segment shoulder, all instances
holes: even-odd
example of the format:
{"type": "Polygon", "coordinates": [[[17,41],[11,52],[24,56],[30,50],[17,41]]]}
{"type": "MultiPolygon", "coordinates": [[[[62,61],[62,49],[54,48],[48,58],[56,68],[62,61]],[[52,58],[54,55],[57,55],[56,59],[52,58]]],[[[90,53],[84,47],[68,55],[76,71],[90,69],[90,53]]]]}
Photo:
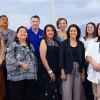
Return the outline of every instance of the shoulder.
{"type": "Polygon", "coordinates": [[[11,33],[15,33],[13,34],[17,33],[13,30],[9,29],[7,30],[11,33]]]}
{"type": "Polygon", "coordinates": [[[39,28],[39,30],[43,32],[43,30],[39,28]]]}
{"type": "Polygon", "coordinates": [[[8,29],[8,31],[11,35],[15,37],[16,33],[14,30],[8,29]]]}
{"type": "Polygon", "coordinates": [[[43,34],[43,30],[39,28],[39,34],[42,35],[43,34]]]}
{"type": "Polygon", "coordinates": [[[69,43],[69,39],[66,39],[60,43],[60,46],[64,46],[69,43]]]}
{"type": "Polygon", "coordinates": [[[98,42],[96,42],[97,40],[97,38],[93,38],[95,39],[91,39],[89,42],[90,45],[91,43],[91,45],[98,42]]]}
{"type": "Polygon", "coordinates": [[[85,41],[84,37],[80,37],[82,38],[78,39],[84,43],[85,41]]]}
{"type": "Polygon", "coordinates": [[[32,32],[31,26],[29,29],[27,29],[28,34],[32,32]]]}
{"type": "Polygon", "coordinates": [[[16,42],[12,42],[7,49],[8,50],[12,50],[16,47],[18,47],[18,44],[16,42]]]}
{"type": "Polygon", "coordinates": [[[40,44],[46,44],[46,39],[42,39],[40,44]]]}
{"type": "Polygon", "coordinates": [[[69,39],[66,39],[60,43],[64,44],[69,42],[69,39]]]}
{"type": "Polygon", "coordinates": [[[84,43],[83,42],[79,40],[80,45],[84,45],[84,43]]]}

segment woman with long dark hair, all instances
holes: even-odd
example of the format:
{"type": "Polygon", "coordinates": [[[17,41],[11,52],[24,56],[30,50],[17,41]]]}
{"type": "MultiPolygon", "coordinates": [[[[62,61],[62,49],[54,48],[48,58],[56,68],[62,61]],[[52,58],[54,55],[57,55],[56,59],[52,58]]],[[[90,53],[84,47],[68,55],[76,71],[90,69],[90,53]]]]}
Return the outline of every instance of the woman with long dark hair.
{"type": "Polygon", "coordinates": [[[35,80],[37,80],[37,60],[34,53],[34,49],[28,40],[27,36],[28,38],[27,28],[23,26],[22,26],[17,29],[16,39],[15,37],[15,42],[12,42],[8,49],[7,50],[6,60],[7,74],[7,78],[9,81],[9,87],[11,98],[11,100],[34,100],[33,95],[34,97],[33,89],[34,91],[35,85],[35,80]]]}

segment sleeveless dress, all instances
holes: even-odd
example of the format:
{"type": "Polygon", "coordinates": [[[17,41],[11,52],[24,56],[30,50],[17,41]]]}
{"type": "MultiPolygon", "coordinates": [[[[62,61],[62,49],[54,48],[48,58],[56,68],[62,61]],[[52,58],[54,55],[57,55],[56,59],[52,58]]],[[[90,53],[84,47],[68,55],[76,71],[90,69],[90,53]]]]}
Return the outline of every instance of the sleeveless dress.
{"type": "Polygon", "coordinates": [[[59,100],[58,96],[59,88],[58,80],[59,70],[59,44],[56,40],[54,43],[54,45],[48,40],[46,39],[45,41],[47,45],[47,49],[46,56],[47,61],[50,67],[50,70],[51,68],[54,74],[55,74],[56,80],[57,81],[51,81],[50,75],[49,75],[42,62],[41,60],[41,67],[39,73],[40,74],[39,77],[40,75],[39,79],[42,87],[41,90],[42,88],[41,94],[42,92],[41,97],[42,95],[42,100],[59,100]]]}

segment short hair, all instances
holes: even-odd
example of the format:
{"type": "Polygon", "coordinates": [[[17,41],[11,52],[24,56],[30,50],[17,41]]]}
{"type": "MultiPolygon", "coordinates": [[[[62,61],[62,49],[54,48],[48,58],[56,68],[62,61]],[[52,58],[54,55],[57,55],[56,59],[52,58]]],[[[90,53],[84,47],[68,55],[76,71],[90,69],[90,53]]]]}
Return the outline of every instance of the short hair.
{"type": "Polygon", "coordinates": [[[39,22],[40,21],[40,17],[36,15],[35,15],[31,17],[31,19],[34,18],[38,18],[39,22]]]}
{"type": "Polygon", "coordinates": [[[71,27],[75,27],[77,31],[77,34],[76,39],[79,40],[81,34],[81,30],[80,29],[76,24],[71,24],[73,25],[70,25],[67,31],[67,37],[70,38],[70,29],[71,27]]]}
{"type": "Polygon", "coordinates": [[[59,18],[56,23],[57,28],[59,29],[59,27],[58,27],[61,20],[65,20],[65,21],[67,25],[67,20],[64,18],[59,18]]]}
{"type": "Polygon", "coordinates": [[[98,34],[98,29],[100,25],[100,24],[99,22],[96,28],[96,33],[95,31],[97,38],[98,36],[97,42],[100,41],[100,36],[98,34]]]}
{"type": "Polygon", "coordinates": [[[5,15],[1,15],[0,18],[1,20],[2,17],[6,17],[7,19],[9,18],[5,15]]]}
{"type": "Polygon", "coordinates": [[[47,39],[46,31],[48,27],[51,27],[53,29],[54,33],[53,41],[54,40],[56,40],[57,36],[57,32],[55,27],[51,24],[47,24],[44,28],[43,37],[45,39],[47,39]]]}
{"type": "Polygon", "coordinates": [[[96,30],[96,25],[92,22],[88,22],[90,23],[87,23],[85,31],[85,35],[84,38],[86,41],[88,37],[87,28],[88,24],[89,24],[93,25],[94,29],[93,36],[94,39],[96,36],[95,32],[96,30]]]}

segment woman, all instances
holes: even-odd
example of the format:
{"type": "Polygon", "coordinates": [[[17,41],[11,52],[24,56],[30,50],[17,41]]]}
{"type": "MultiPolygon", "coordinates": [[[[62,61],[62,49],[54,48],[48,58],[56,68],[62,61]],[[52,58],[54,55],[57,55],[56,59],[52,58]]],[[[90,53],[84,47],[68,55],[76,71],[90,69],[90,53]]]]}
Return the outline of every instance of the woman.
{"type": "MultiPolygon", "coordinates": [[[[90,40],[96,37],[95,33],[96,27],[94,23],[93,22],[89,22],[86,26],[86,32],[85,36],[80,39],[80,42],[81,40],[84,44],[86,50],[88,44],[90,40]]],[[[87,70],[88,64],[86,61],[85,70],[85,82],[84,80],[83,84],[85,95],[87,100],[93,100],[94,98],[92,91],[92,83],[91,82],[87,80],[87,70]]]]}
{"type": "Polygon", "coordinates": [[[64,18],[59,18],[56,23],[57,27],[59,30],[57,35],[57,39],[59,42],[59,43],[67,38],[66,28],[67,26],[67,20],[64,18]]]}
{"type": "Polygon", "coordinates": [[[70,25],[68,29],[67,34],[68,39],[64,40],[61,44],[60,47],[59,60],[59,64],[61,71],[62,87],[62,100],[81,100],[81,81],[83,82],[85,80],[84,77],[84,73],[85,57],[84,44],[80,41],[79,40],[79,39],[81,32],[78,26],[74,24],[73,24],[71,25],[70,25]]]}
{"type": "Polygon", "coordinates": [[[93,93],[94,95],[94,100],[100,100],[100,22],[97,26],[96,31],[97,38],[91,40],[89,43],[85,53],[86,58],[89,63],[88,70],[88,75],[87,79],[91,82],[92,82],[93,93]]]}
{"type": "Polygon", "coordinates": [[[0,100],[3,100],[3,92],[4,94],[3,85],[3,76],[2,67],[2,63],[4,59],[4,44],[2,38],[0,38],[0,100]]]}
{"type": "MultiPolygon", "coordinates": [[[[64,18],[59,18],[56,23],[57,27],[59,30],[57,36],[57,41],[60,43],[66,39],[67,39],[67,34],[66,30],[67,24],[67,20],[64,18]]],[[[59,88],[60,96],[60,100],[62,100],[62,81],[59,77],[59,88]]]]}
{"type": "Polygon", "coordinates": [[[34,93],[33,95],[33,90],[35,86],[35,81],[37,78],[37,60],[34,54],[34,51],[32,46],[29,42],[27,38],[28,36],[27,32],[27,28],[23,26],[22,26],[17,29],[17,33],[15,38],[15,42],[14,43],[13,41],[7,50],[6,61],[7,73],[7,77],[9,81],[9,87],[11,98],[11,100],[34,100],[33,97],[34,93]]]}
{"type": "Polygon", "coordinates": [[[59,71],[59,63],[58,65],[59,59],[59,45],[57,41],[56,42],[56,37],[57,35],[56,30],[54,26],[50,24],[46,25],[44,29],[43,38],[40,44],[40,55],[42,63],[41,66],[42,75],[44,76],[44,81],[43,79],[41,84],[44,85],[44,99],[47,100],[58,100],[58,80],[57,82],[59,71]]]}

